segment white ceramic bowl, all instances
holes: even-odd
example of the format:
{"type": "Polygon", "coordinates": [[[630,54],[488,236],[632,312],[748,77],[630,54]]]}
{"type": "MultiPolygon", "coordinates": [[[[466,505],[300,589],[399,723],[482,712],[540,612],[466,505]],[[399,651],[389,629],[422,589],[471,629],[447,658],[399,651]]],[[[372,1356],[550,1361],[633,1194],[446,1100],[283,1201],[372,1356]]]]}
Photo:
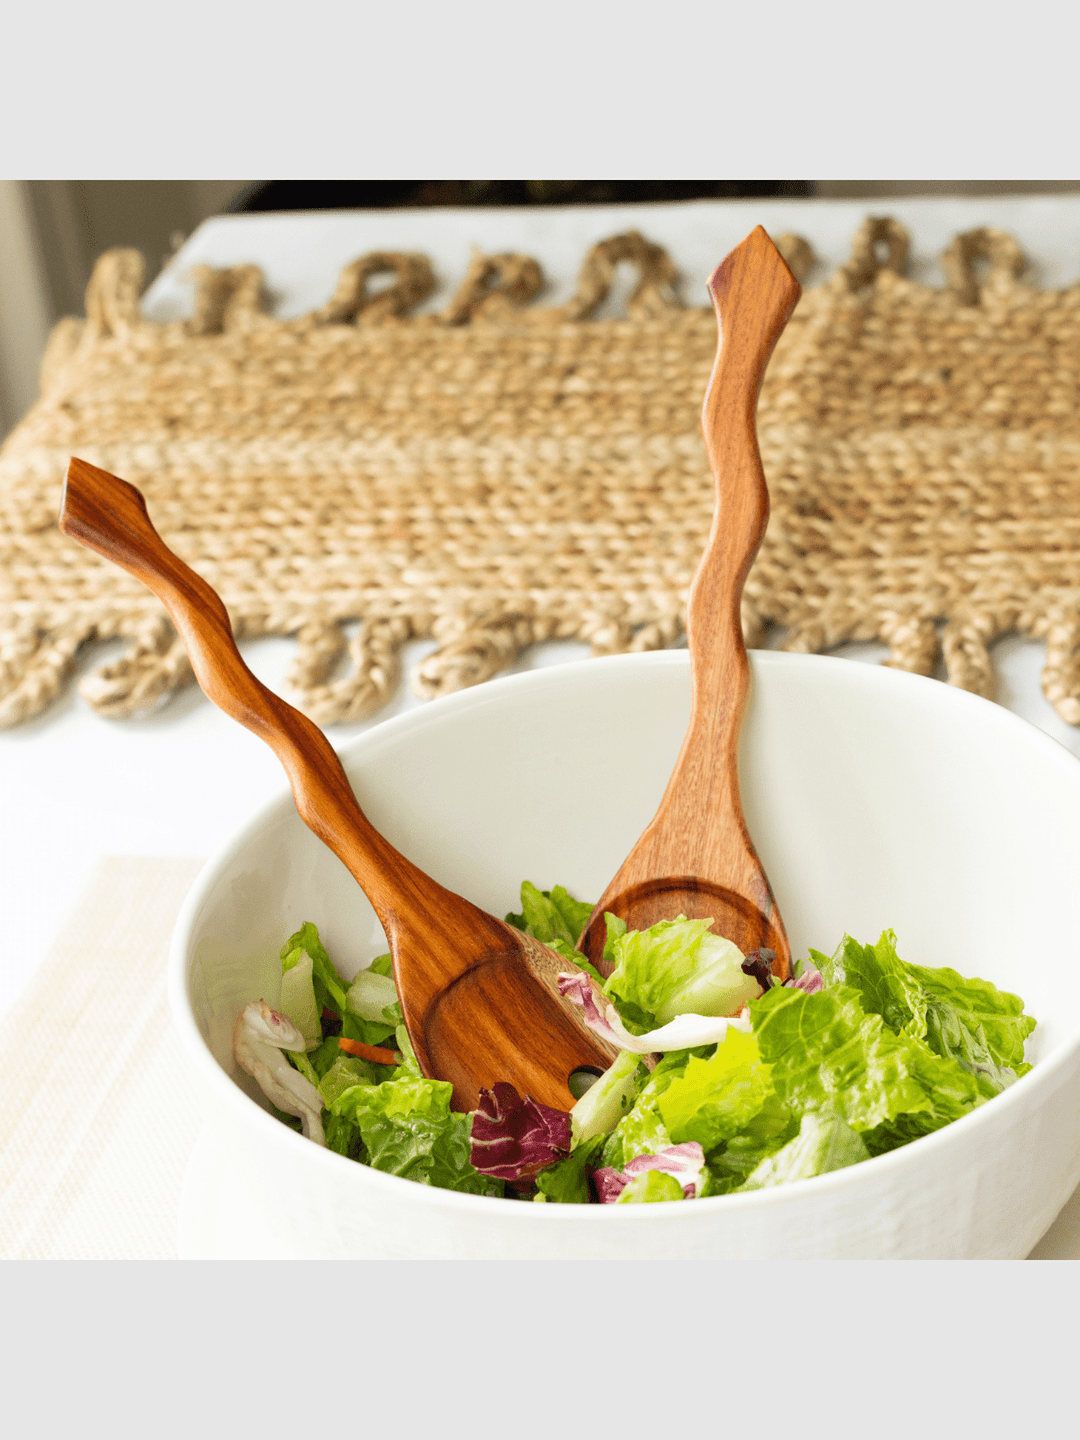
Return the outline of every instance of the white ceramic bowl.
{"type": "MultiPolygon", "coordinates": [[[[230,1034],[235,1016],[250,999],[279,996],[279,946],[303,921],[314,921],[344,975],[386,948],[372,909],[342,865],[299,821],[287,791],[253,820],[202,872],[179,917],[171,958],[170,995],[181,1039],[265,1200],[279,1254],[303,1257],[770,1258],[1024,1257],[1080,1181],[1080,763],[1064,748],[1004,709],[929,679],[845,660],[757,651],[740,757],[745,812],[798,956],[810,946],[831,953],[845,931],[866,942],[893,927],[903,958],[928,966],[949,965],[1021,994],[1040,1023],[1028,1043],[1034,1070],[990,1103],[938,1133],[853,1168],[752,1194],[655,1207],[541,1206],[448,1193],[368,1169],[312,1144],[272,1118],[256,1088],[231,1061],[230,1034]]],[[[494,681],[402,715],[366,733],[343,757],[364,811],[398,848],[443,883],[499,916],[516,906],[520,881],[565,885],[581,899],[596,899],[654,812],[682,740],[690,704],[688,654],[674,651],[589,661],[494,681]]]]}

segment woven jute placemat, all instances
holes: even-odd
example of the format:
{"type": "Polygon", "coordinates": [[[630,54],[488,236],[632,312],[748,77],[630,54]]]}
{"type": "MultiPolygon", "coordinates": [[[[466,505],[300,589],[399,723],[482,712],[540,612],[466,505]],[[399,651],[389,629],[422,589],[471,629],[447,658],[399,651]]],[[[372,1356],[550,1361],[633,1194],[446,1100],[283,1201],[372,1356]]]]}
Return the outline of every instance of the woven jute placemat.
{"type": "MultiPolygon", "coordinates": [[[[347,267],[329,304],[297,320],[266,315],[256,267],[199,271],[194,317],[164,325],[139,313],[142,261],[135,251],[111,251],[98,262],[87,295],[87,319],[62,321],[43,362],[42,397],[0,451],[0,723],[12,725],[43,710],[58,694],[82,644],[125,636],[127,654],[83,678],[81,692],[101,714],[123,717],[152,706],[191,677],[185,653],[162,607],[136,582],[59,534],[55,522],[66,463],[74,453],[137,484],[164,539],[222,593],[239,636],[296,635],[291,697],[320,723],[349,722],[376,710],[397,688],[401,644],[426,635],[439,642],[413,681],[426,697],[474,684],[504,669],[524,646],[550,639],[586,640],[598,654],[663,647],[679,637],[688,586],[710,524],[714,497],[698,417],[717,342],[713,312],[679,305],[674,264],[661,248],[634,233],[606,240],[586,255],[575,299],[554,310],[535,303],[543,276],[530,256],[477,256],[464,286],[441,314],[411,314],[436,283],[424,256],[374,253],[347,267]],[[624,320],[590,320],[621,260],[636,262],[640,279],[624,320]]],[[[1024,256],[1006,233],[981,229],[957,237],[943,257],[948,286],[934,290],[904,278],[909,237],[894,220],[869,219],[855,237],[850,262],[825,283],[807,290],[777,348],[761,396],[758,433],[773,506],[767,537],[747,583],[743,625],[751,645],[771,622],[787,627],[786,648],[813,652],[856,639],[887,641],[893,666],[931,674],[943,653],[951,683],[992,695],[991,642],[1009,631],[1047,639],[1044,691],[1066,721],[1080,722],[1080,286],[1041,292],[1023,283],[1024,256]]],[[[809,246],[791,235],[777,240],[797,275],[812,264],[809,246]]]]}

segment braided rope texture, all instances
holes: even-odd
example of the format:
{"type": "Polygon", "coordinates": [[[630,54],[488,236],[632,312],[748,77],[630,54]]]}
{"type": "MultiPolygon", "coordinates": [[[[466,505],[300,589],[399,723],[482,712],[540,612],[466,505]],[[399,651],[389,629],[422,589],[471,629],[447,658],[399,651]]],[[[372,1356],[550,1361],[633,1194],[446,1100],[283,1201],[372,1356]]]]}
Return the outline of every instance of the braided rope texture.
{"type": "MultiPolygon", "coordinates": [[[[12,726],[44,710],[61,692],[82,645],[124,637],[127,653],[83,678],[80,692],[104,716],[144,713],[192,678],[184,650],[163,608],[137,582],[60,534],[55,522],[67,460],[74,453],[137,484],[164,539],[222,594],[239,637],[296,636],[289,696],[319,723],[348,723],[379,709],[399,685],[401,645],[415,637],[438,641],[413,681],[425,698],[473,685],[503,670],[525,646],[556,638],[589,642],[595,655],[665,647],[681,635],[687,591],[711,522],[714,495],[698,418],[717,343],[713,311],[680,306],[675,267],[665,252],[634,232],[601,242],[586,256],[574,299],[555,309],[535,304],[544,276],[530,256],[478,254],[459,292],[442,313],[412,314],[437,283],[424,256],[377,252],[347,265],[328,304],[294,321],[269,317],[257,267],[198,271],[193,318],[162,325],[141,318],[142,257],[127,249],[103,255],[87,289],[87,318],[57,325],[42,364],[42,396],[0,451],[0,725],[12,726]],[[639,272],[625,320],[590,320],[624,260],[639,272]]],[[[885,640],[891,665],[929,675],[943,656],[951,683],[991,696],[990,645],[1009,631],[1046,639],[1045,693],[1063,718],[1080,724],[1080,286],[1041,292],[1022,283],[1024,256],[1008,234],[984,229],[957,236],[943,258],[947,287],[935,290],[905,279],[909,236],[894,220],[871,217],[855,237],[850,262],[828,281],[806,291],[773,356],[757,418],[773,517],[745,591],[743,628],[751,645],[771,622],[786,627],[786,649],[810,652],[857,640],[885,640]]],[[[787,235],[776,241],[800,279],[814,262],[806,241],[787,235]]]]}

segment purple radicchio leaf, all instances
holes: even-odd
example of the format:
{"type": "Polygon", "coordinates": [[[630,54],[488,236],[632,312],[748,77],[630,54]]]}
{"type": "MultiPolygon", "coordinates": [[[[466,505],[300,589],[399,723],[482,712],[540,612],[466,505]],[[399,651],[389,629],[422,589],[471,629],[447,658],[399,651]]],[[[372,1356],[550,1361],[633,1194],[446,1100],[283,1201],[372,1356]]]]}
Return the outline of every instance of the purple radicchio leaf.
{"type": "Polygon", "coordinates": [[[598,1034],[609,1041],[618,1045],[623,1043],[598,1004],[588,977],[583,973],[579,972],[574,974],[560,973],[557,980],[560,995],[567,997],[582,1007],[586,1024],[598,1034]]]}
{"type": "Polygon", "coordinates": [[[471,1131],[471,1163],[478,1172],[512,1182],[530,1180],[543,1168],[567,1156],[571,1149],[571,1122],[568,1114],[519,1095],[514,1086],[506,1082],[496,1082],[491,1090],[482,1088],[471,1131]]]}
{"type": "Polygon", "coordinates": [[[800,972],[797,977],[793,976],[785,982],[785,986],[799,989],[808,994],[816,993],[824,988],[824,981],[821,973],[809,960],[801,961],[800,972]]]}
{"type": "Polygon", "coordinates": [[[602,1167],[592,1173],[599,1203],[614,1203],[628,1183],[641,1174],[654,1169],[673,1174],[683,1187],[684,1198],[693,1199],[701,1183],[701,1173],[705,1163],[703,1147],[697,1142],[684,1142],[652,1155],[643,1155],[629,1161],[621,1173],[612,1167],[602,1167]]]}
{"type": "Polygon", "coordinates": [[[765,948],[761,948],[752,951],[747,954],[742,963],[741,968],[744,973],[757,981],[763,992],[767,992],[772,986],[773,976],[772,964],[776,957],[773,950],[765,948]]]}

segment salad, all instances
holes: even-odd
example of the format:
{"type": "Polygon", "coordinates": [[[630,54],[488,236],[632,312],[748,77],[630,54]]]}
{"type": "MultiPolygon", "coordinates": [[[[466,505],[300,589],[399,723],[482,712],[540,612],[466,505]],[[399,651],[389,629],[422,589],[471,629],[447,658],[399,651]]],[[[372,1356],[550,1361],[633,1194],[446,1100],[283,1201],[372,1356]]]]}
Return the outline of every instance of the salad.
{"type": "Polygon", "coordinates": [[[289,938],[282,949],[282,989],[278,1010],[256,1001],[238,1017],[234,1033],[235,1059],[258,1081],[279,1119],[343,1156],[413,1181],[457,1191],[545,1203],[652,1203],[749,1192],[853,1165],[935,1131],[988,1101],[1032,1067],[1024,1061],[1024,1042],[1036,1024],[1020,998],[950,969],[921,967],[901,960],[891,930],[871,946],[845,936],[831,957],[812,950],[783,985],[772,974],[768,950],[746,955],[710,930],[710,920],[678,918],[636,933],[608,914],[604,980],[573,947],[593,908],[558,886],[546,892],[525,881],[520,912],[505,919],[574,963],[559,985],[592,1028],[621,1047],[613,1064],[582,1093],[568,1115],[537,1103],[503,1082],[486,1091],[472,1114],[450,1110],[451,1084],[422,1076],[405,1031],[387,954],[348,982],[341,977],[310,922],[289,938]],[[603,1005],[579,971],[590,971],[602,987],[603,1005]]]}

